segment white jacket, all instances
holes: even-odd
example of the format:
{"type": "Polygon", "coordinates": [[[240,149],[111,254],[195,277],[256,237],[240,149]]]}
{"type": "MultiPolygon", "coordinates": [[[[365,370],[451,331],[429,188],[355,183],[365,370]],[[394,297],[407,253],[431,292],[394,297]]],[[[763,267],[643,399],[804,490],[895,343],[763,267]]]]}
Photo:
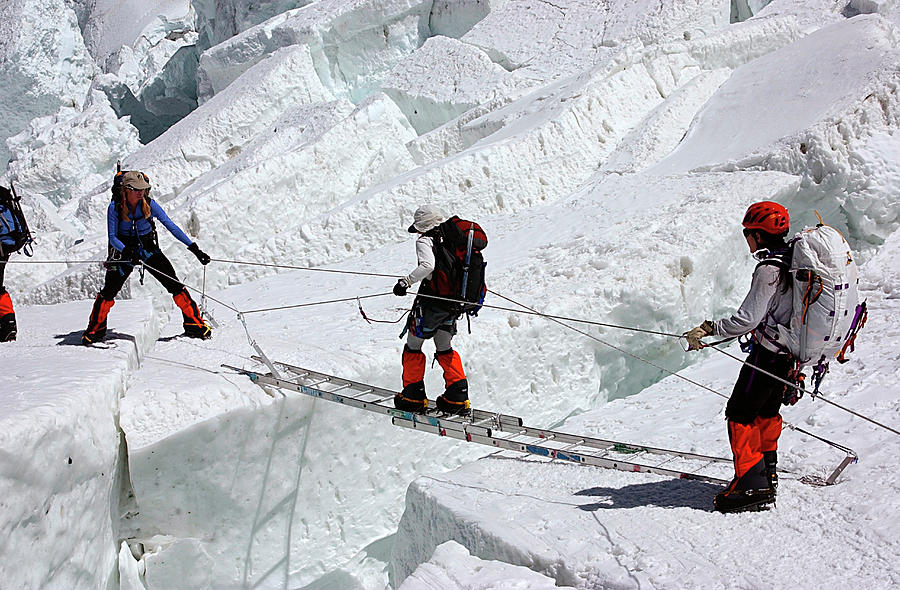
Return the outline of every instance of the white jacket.
{"type": "Polygon", "coordinates": [[[434,242],[431,236],[421,234],[416,241],[416,252],[418,263],[417,267],[405,277],[406,282],[411,286],[417,282],[431,278],[436,263],[433,250],[434,242]]]}
{"type": "Polygon", "coordinates": [[[741,336],[759,327],[763,334],[759,335],[758,339],[764,347],[773,352],[781,352],[770,339],[778,340],[777,324],[788,325],[792,313],[793,301],[791,288],[783,289],[780,267],[771,264],[760,264],[754,271],[750,289],[739,309],[732,316],[714,321],[714,334],[720,336],[741,336]]]}

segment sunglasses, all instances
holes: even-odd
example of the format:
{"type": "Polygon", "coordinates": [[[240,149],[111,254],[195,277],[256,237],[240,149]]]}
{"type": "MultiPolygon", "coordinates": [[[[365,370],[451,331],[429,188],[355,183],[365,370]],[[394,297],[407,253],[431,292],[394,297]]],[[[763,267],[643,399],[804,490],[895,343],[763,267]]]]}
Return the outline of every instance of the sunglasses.
{"type": "Polygon", "coordinates": [[[142,189],[136,188],[130,185],[125,185],[125,187],[124,188],[131,191],[140,192],[144,191],[146,189],[142,189]]]}

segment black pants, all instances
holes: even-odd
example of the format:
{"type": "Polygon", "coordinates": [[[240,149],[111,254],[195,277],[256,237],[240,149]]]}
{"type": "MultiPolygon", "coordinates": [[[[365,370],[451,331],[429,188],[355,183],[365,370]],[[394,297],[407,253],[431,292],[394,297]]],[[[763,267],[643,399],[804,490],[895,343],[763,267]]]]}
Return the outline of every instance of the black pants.
{"type": "Polygon", "coordinates": [[[9,258],[10,254],[5,252],[0,255],[0,292],[3,292],[4,288],[4,276],[7,262],[9,258]]]}
{"type": "Polygon", "coordinates": [[[742,367],[731,396],[728,401],[725,412],[727,420],[746,425],[752,423],[757,417],[770,418],[778,415],[781,406],[786,385],[753,367],[758,367],[782,379],[787,379],[791,366],[790,357],[785,354],[777,354],[765,348],[758,343],[754,343],[754,348],[747,357],[747,361],[752,367],[746,364],[742,367]]]}
{"type": "Polygon", "coordinates": [[[178,280],[175,270],[169,260],[161,251],[154,237],[142,236],[143,245],[132,238],[128,241],[122,240],[127,245],[122,254],[122,261],[108,261],[104,285],[99,294],[106,300],[113,300],[125,283],[136,266],[130,261],[135,252],[142,252],[147,272],[151,274],[170,294],[175,295],[183,290],[185,286],[178,280]]]}

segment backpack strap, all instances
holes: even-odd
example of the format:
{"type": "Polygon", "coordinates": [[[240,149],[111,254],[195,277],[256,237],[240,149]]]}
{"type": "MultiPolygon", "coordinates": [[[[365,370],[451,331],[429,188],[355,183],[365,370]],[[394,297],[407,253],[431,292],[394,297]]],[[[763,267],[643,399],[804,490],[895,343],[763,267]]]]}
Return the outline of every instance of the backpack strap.
{"type": "Polygon", "coordinates": [[[759,250],[754,256],[759,260],[755,268],[765,265],[771,265],[787,271],[791,267],[793,248],[793,239],[785,248],[759,250]]]}
{"type": "MultiPolygon", "coordinates": [[[[786,247],[769,250],[770,249],[761,250],[754,254],[759,261],[754,269],[757,269],[763,266],[773,266],[781,270],[781,277],[789,278],[789,272],[791,265],[793,240],[786,247]]],[[[752,337],[758,341],[765,340],[773,346],[779,351],[790,356],[790,350],[781,343],[773,339],[761,328],[764,323],[770,316],[772,312],[768,312],[762,323],[751,331],[752,337]]]]}

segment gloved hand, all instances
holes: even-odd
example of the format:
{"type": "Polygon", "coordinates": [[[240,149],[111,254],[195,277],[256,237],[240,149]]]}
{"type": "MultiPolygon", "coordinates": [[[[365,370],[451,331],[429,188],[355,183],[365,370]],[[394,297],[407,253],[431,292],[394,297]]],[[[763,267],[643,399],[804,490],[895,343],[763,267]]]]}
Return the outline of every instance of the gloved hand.
{"type": "Polygon", "coordinates": [[[117,250],[111,247],[107,260],[102,264],[106,270],[118,270],[119,264],[123,259],[123,255],[122,251],[117,250]]]}
{"type": "Polygon", "coordinates": [[[405,278],[400,278],[393,288],[393,294],[397,296],[405,296],[410,285],[405,278]]]}
{"type": "Polygon", "coordinates": [[[702,346],[701,338],[714,334],[714,323],[706,319],[702,324],[684,333],[683,335],[687,341],[689,350],[700,350],[702,346]]]}
{"type": "Polygon", "coordinates": [[[207,265],[211,260],[210,256],[201,250],[195,241],[190,246],[188,246],[188,250],[194,254],[202,265],[207,265]]]}

